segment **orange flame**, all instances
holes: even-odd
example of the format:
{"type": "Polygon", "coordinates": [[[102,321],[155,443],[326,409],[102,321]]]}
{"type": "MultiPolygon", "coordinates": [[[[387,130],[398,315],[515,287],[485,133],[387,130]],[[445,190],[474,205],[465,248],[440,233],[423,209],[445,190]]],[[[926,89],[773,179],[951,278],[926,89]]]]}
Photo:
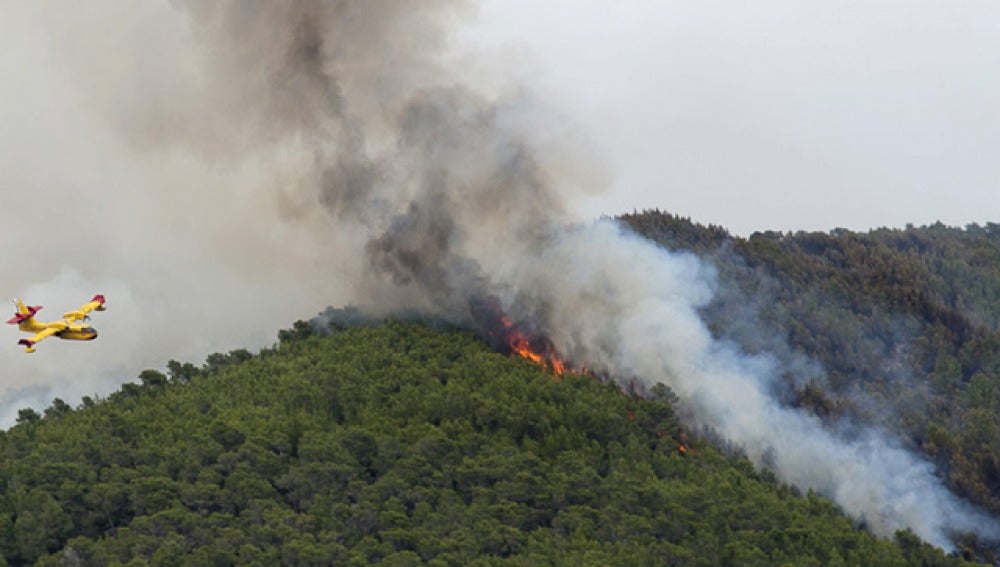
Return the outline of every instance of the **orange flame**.
{"type": "Polygon", "coordinates": [[[522,333],[516,330],[512,322],[506,317],[500,317],[508,338],[508,342],[511,352],[528,359],[540,365],[550,365],[555,375],[561,375],[567,371],[566,363],[555,353],[553,348],[546,342],[541,351],[535,350],[530,339],[522,333]]]}
{"type": "Polygon", "coordinates": [[[567,363],[556,351],[552,342],[542,335],[530,335],[523,331],[519,325],[515,325],[503,312],[498,299],[492,295],[471,303],[471,314],[485,334],[491,339],[496,349],[526,358],[540,365],[551,368],[556,377],[567,372],[589,374],[586,369],[578,369],[567,363]]]}

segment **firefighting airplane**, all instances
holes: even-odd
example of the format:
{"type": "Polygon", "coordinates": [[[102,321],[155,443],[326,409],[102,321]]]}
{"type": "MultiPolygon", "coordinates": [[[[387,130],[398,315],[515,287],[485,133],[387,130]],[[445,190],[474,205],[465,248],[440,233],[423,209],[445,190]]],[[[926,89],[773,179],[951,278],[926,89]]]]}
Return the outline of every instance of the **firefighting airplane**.
{"type": "Polygon", "coordinates": [[[34,316],[43,306],[32,306],[26,307],[20,299],[14,299],[16,309],[15,316],[7,321],[8,324],[17,324],[20,331],[34,333],[32,337],[19,340],[18,344],[26,346],[25,352],[30,353],[35,352],[34,344],[50,336],[56,336],[62,339],[73,340],[94,340],[97,336],[97,331],[86,322],[90,318],[87,314],[91,311],[104,311],[105,297],[99,294],[93,297],[91,301],[83,305],[78,310],[66,312],[61,321],[45,323],[35,320],[34,316]]]}

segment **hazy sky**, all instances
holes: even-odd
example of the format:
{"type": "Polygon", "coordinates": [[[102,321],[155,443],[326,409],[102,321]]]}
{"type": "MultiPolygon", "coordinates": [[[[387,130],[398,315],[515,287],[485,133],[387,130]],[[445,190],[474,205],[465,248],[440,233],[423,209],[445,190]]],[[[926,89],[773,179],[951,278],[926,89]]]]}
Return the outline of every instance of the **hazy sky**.
{"type": "Polygon", "coordinates": [[[1000,145],[1000,3],[992,1],[928,1],[924,0],[820,2],[797,0],[754,2],[683,1],[485,0],[473,40],[524,66],[507,69],[584,126],[611,163],[612,183],[607,195],[579,203],[587,215],[656,207],[746,235],[755,230],[828,230],[839,226],[855,230],[941,221],[952,226],[1000,220],[1000,160],[996,159],[1000,145]]]}

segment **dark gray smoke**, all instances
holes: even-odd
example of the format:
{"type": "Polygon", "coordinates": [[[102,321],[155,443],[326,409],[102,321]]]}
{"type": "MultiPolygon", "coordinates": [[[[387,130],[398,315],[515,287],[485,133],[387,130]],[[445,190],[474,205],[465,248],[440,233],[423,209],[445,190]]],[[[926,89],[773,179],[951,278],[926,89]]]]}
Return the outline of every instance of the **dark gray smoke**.
{"type": "MultiPolygon", "coordinates": [[[[68,119],[35,125],[76,141],[71,150],[88,156],[76,175],[42,183],[54,202],[80,192],[112,209],[86,208],[98,218],[87,247],[53,240],[33,243],[43,250],[25,265],[68,265],[60,293],[50,282],[60,277],[52,267],[31,273],[37,295],[57,296],[69,310],[81,286],[108,294],[107,332],[97,343],[118,353],[116,369],[155,364],[212,346],[219,337],[250,342],[325,304],[353,304],[381,313],[415,307],[455,321],[467,320],[471,301],[494,296],[513,319],[532,323],[574,360],[618,374],[671,385],[694,422],[713,426],[760,463],[766,454],[782,479],[827,494],[882,535],[907,526],[935,544],[946,545],[948,528],[994,533],[981,518],[943,489],[926,464],[873,433],[849,443],[825,431],[814,419],[783,407],[768,392],[779,367],[766,356],[749,356],[713,339],[696,312],[714,293],[714,273],[692,256],[666,253],[608,221],[572,227],[561,204],[605,179],[575,140],[553,141],[564,128],[546,118],[528,92],[491,90],[468,80],[477,70],[459,67],[449,36],[472,10],[465,2],[313,1],[299,0],[148,3],[108,0],[79,7],[39,3],[21,9],[23,19],[43,23],[58,72],[44,79],[61,87],[51,104],[68,119]]],[[[91,369],[107,368],[109,350],[92,350],[91,369]]],[[[55,155],[52,163],[73,163],[68,150],[55,155]]],[[[20,172],[25,180],[48,178],[31,169],[20,172]]]]}
{"type": "MultiPolygon", "coordinates": [[[[466,315],[470,298],[491,291],[477,258],[516,255],[540,246],[551,223],[560,219],[559,200],[549,188],[527,134],[517,122],[520,101],[492,99],[458,83],[440,61],[450,27],[469,8],[460,2],[433,3],[419,8],[405,2],[294,2],[185,3],[193,34],[205,54],[206,79],[204,99],[228,102],[220,117],[234,124],[244,146],[258,144],[265,148],[293,146],[309,159],[299,169],[300,181],[288,190],[298,202],[314,201],[334,226],[347,226],[363,245],[363,250],[336,247],[345,254],[364,256],[370,269],[362,272],[352,299],[367,304],[383,304],[388,288],[409,296],[402,304],[415,300],[460,320],[466,315]],[[382,279],[368,296],[372,275],[382,279]]],[[[172,140],[202,155],[225,155],[229,148],[200,148],[204,135],[172,140]]],[[[160,132],[138,132],[139,137],[163,143],[160,132]]],[[[330,239],[340,244],[336,229],[330,239]]],[[[294,211],[286,221],[298,222],[294,211]]]]}

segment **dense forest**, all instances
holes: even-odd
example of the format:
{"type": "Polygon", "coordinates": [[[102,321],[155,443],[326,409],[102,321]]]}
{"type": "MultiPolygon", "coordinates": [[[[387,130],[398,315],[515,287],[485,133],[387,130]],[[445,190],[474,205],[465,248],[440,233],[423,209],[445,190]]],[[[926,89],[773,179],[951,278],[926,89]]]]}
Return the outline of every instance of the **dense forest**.
{"type": "Polygon", "coordinates": [[[75,409],[57,398],[45,411],[21,410],[17,425],[0,435],[0,552],[8,565],[654,565],[960,565],[971,553],[974,541],[948,556],[906,531],[884,540],[855,525],[826,499],[778,483],[769,472],[685,433],[672,410],[670,389],[660,384],[645,398],[626,395],[618,386],[583,375],[556,375],[527,360],[498,354],[471,332],[424,323],[390,322],[336,326],[322,333],[303,321],[280,333],[278,343],[256,354],[243,350],[209,356],[202,366],[170,360],[166,373],[148,369],[105,399],[85,398],[75,409]]]}
{"type": "Polygon", "coordinates": [[[821,369],[804,384],[789,375],[787,402],[810,411],[831,423],[845,420],[875,425],[894,431],[913,449],[923,452],[936,466],[937,473],[952,491],[1000,515],[1000,224],[954,228],[938,224],[901,230],[881,229],[862,234],[839,229],[831,232],[756,233],[747,238],[734,237],[721,227],[702,225],[658,210],[621,216],[632,229],[672,250],[690,251],[717,266],[720,290],[703,314],[716,335],[737,341],[747,351],[769,350],[818,362],[821,369]]]}

